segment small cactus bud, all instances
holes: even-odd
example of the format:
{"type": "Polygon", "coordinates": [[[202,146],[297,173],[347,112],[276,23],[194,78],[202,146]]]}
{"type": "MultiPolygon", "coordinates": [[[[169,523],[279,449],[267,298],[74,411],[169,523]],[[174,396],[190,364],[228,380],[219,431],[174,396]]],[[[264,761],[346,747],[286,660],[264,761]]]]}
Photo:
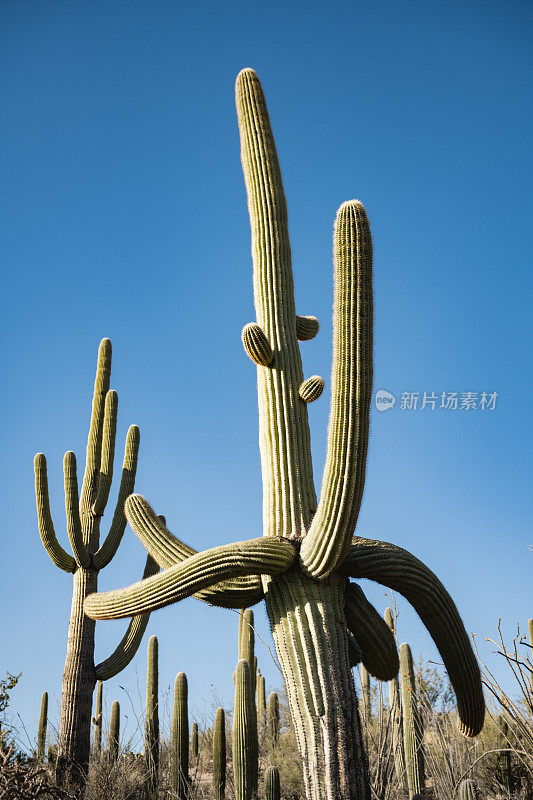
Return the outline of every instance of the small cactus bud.
{"type": "Polygon", "coordinates": [[[274,355],[270,344],[266,336],[260,326],[255,323],[249,323],[243,328],[241,336],[245,351],[252,361],[258,365],[267,366],[271,363],[274,355]]]}
{"type": "Polygon", "coordinates": [[[320,376],[314,375],[304,381],[299,388],[299,395],[302,400],[307,403],[317,400],[322,394],[324,387],[324,381],[320,376]]]}
{"type": "Polygon", "coordinates": [[[303,341],[311,340],[317,335],[320,326],[317,318],[313,316],[302,316],[296,315],[296,331],[298,340],[303,341]]]}

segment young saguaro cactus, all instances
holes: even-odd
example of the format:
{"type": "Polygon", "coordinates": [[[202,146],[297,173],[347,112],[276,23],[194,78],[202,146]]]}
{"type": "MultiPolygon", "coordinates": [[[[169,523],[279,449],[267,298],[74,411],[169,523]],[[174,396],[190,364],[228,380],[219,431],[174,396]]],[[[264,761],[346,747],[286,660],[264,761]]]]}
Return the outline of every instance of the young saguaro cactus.
{"type": "Polygon", "coordinates": [[[477,783],[472,779],[466,779],[461,782],[459,789],[459,800],[480,800],[480,792],[477,783]]]}
{"type": "Polygon", "coordinates": [[[268,734],[273,744],[277,744],[279,739],[280,727],[280,714],[278,693],[272,692],[269,697],[267,708],[267,728],[268,734]]]}
{"type": "Polygon", "coordinates": [[[147,793],[149,798],[156,798],[158,789],[159,751],[160,739],[158,698],[158,641],[156,636],[151,636],[148,643],[147,667],[146,708],[145,737],[145,756],[147,779],[147,793]]]}
{"type": "Polygon", "coordinates": [[[108,739],[108,756],[111,763],[114,763],[117,759],[119,750],[120,738],[120,705],[118,701],[113,701],[111,708],[110,723],[108,739]]]}
{"type": "Polygon", "coordinates": [[[232,741],[235,800],[251,800],[254,792],[254,766],[253,762],[255,746],[253,739],[253,727],[251,723],[251,714],[254,704],[252,692],[249,664],[244,658],[238,662],[235,674],[235,698],[233,724],[233,734],[232,741]]]}
{"type": "Polygon", "coordinates": [[[102,731],[102,708],[103,682],[98,680],[96,694],[96,704],[95,713],[92,719],[94,730],[94,750],[98,755],[101,751],[102,731]]]}
{"type": "MultiPolygon", "coordinates": [[[[406,774],[403,741],[403,725],[401,699],[401,695],[398,675],[395,675],[389,682],[389,709],[393,751],[396,775],[400,789],[403,790],[406,788],[406,774]]],[[[387,607],[385,611],[385,621],[392,633],[395,634],[395,620],[391,608],[387,607]]]]}
{"type": "Polygon", "coordinates": [[[37,744],[37,749],[36,754],[39,762],[43,763],[45,758],[46,736],[48,713],[48,693],[44,692],[42,695],[38,725],[37,744]]]}
{"type": "Polygon", "coordinates": [[[188,710],[188,688],[187,677],[183,671],[176,676],[174,688],[174,701],[171,730],[171,754],[170,758],[171,768],[171,800],[187,800],[189,789],[189,733],[188,710]]]}
{"type": "MultiPolygon", "coordinates": [[[[236,96],[242,158],[252,233],[253,281],[256,318],[242,335],[245,350],[257,367],[260,445],[263,483],[263,536],[197,553],[170,533],[143,498],[135,494],[127,500],[126,510],[131,526],[164,572],[128,588],[86,598],[86,614],[97,619],[115,618],[156,609],[191,595],[223,607],[246,608],[264,599],[284,680],[302,762],[308,800],[368,800],[370,789],[350,660],[356,657],[357,630],[351,631],[345,613],[348,578],[371,578],[404,595],[416,609],[437,644],[455,690],[464,733],[475,736],[483,726],[484,706],[479,667],[455,604],[435,575],[411,554],[389,543],[353,537],[364,488],[372,386],[372,244],[366,212],[357,199],[341,204],[334,226],[334,284],[332,398],[325,468],[319,503],[314,488],[307,401],[317,395],[320,382],[305,385],[298,340],[308,340],[319,328],[296,314],[286,205],[280,169],[264,95],[255,71],[245,68],[237,77],[236,96]]],[[[359,604],[357,613],[367,628],[377,614],[369,604],[359,604]]],[[[379,679],[393,678],[393,671],[379,679]]]]}
{"type": "Polygon", "coordinates": [[[215,800],[225,800],[226,774],[226,742],[225,713],[223,708],[218,708],[215,714],[215,718],[213,734],[213,791],[215,800]]]}
{"type": "Polygon", "coordinates": [[[407,643],[403,643],[400,648],[400,674],[403,720],[404,755],[409,796],[411,798],[416,795],[424,796],[425,784],[422,719],[418,702],[411,649],[407,643]]]}
{"type": "Polygon", "coordinates": [[[281,796],[280,787],[280,777],[278,769],[276,767],[270,766],[265,770],[265,800],[280,800],[281,796]]]}
{"type": "MultiPolygon", "coordinates": [[[[100,523],[106,507],[112,482],[118,403],[117,393],[109,389],[112,351],[110,339],[102,339],[99,348],[85,467],[80,497],[78,491],[76,458],[73,452],[66,452],[64,459],[64,478],[67,531],[73,554],[67,553],[56,538],[49,502],[46,458],[41,452],[35,456],[35,486],[39,532],[44,546],[53,563],[63,571],[73,573],[73,593],[61,697],[57,767],[57,777],[60,783],[69,779],[83,784],[89,763],[92,696],[96,681],[111,679],[127,666],[136,653],[150,616],[144,613],[133,618],[123,638],[111,656],[95,666],[94,659],[95,622],[84,614],[83,604],[87,595],[96,591],[99,571],[109,564],[119,547],[126,525],[124,502],[134,487],[139,444],[139,428],[133,424],[127,434],[121,480],[114,515],[107,536],[100,546],[100,523]]],[[[144,576],[152,575],[160,569],[148,555],[144,576]]]]}

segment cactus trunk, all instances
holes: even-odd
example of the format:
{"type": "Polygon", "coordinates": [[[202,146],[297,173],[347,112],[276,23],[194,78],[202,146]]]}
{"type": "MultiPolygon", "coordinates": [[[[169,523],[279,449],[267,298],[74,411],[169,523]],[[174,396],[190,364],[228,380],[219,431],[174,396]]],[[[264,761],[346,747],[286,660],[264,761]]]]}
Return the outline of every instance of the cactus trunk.
{"type": "Polygon", "coordinates": [[[73,581],[74,586],[67,643],[67,650],[62,683],[58,751],[56,767],[56,776],[59,784],[70,783],[83,785],[88,767],[90,751],[90,732],[92,709],[92,701],[96,680],[94,661],[94,642],[95,622],[84,615],[83,604],[86,596],[97,589],[97,572],[79,567],[74,574],[73,581]]]}
{"type": "Polygon", "coordinates": [[[303,766],[304,783],[308,800],[358,800],[369,797],[367,764],[362,742],[356,693],[349,662],[346,627],[343,612],[344,581],[336,575],[319,583],[308,578],[296,567],[283,575],[265,581],[266,602],[277,653],[286,683],[289,705],[303,766]]]}

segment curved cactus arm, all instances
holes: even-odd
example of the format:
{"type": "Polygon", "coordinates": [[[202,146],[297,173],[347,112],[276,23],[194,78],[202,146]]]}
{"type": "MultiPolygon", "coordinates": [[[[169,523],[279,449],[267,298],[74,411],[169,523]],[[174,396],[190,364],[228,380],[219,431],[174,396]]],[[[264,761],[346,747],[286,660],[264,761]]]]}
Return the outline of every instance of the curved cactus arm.
{"type": "MultiPolygon", "coordinates": [[[[106,660],[98,664],[95,669],[96,678],[101,681],[107,680],[115,676],[125,668],[134,657],[140,644],[148,623],[150,614],[146,613],[135,616],[131,619],[125,634],[115,650],[106,660]]],[[[142,580],[159,573],[159,566],[148,553],[142,580]]]]}
{"type": "Polygon", "coordinates": [[[77,568],[76,562],[72,555],[66,552],[57,540],[50,511],[47,475],[47,467],[45,455],[39,452],[34,458],[35,482],[35,490],[39,532],[44,548],[55,565],[66,572],[75,572],[77,568]]]}
{"type": "Polygon", "coordinates": [[[68,536],[77,565],[86,568],[90,567],[90,558],[83,539],[79,508],[78,488],[76,462],[76,456],[71,450],[64,455],[64,483],[67,529],[68,536]]]}
{"type": "MultiPolygon", "coordinates": [[[[143,545],[157,562],[161,568],[166,569],[196,554],[196,550],[182,542],[167,529],[163,518],[155,514],[148,502],[141,495],[135,494],[128,497],[125,506],[125,513],[131,527],[143,545]]],[[[196,598],[213,605],[229,608],[248,608],[260,601],[264,595],[259,575],[238,578],[211,586],[194,594],[196,598]]]]}
{"type": "Polygon", "coordinates": [[[118,396],[116,392],[111,390],[107,392],[105,400],[102,440],[101,462],[98,476],[97,495],[92,509],[95,516],[102,516],[106,507],[112,482],[118,406],[118,396]]]}
{"type": "Polygon", "coordinates": [[[353,634],[362,651],[362,662],[370,675],[381,681],[390,680],[398,674],[399,666],[399,657],[394,636],[385,621],[368,601],[360,587],[356,584],[349,584],[346,591],[344,610],[349,631],[353,634]]]}
{"type": "MultiPolygon", "coordinates": [[[[91,417],[87,445],[85,470],[81,489],[80,508],[82,519],[90,517],[98,481],[98,475],[100,467],[102,446],[102,437],[104,418],[105,400],[109,389],[112,355],[112,347],[109,339],[103,338],[99,347],[93,397],[91,417]]],[[[90,545],[94,542],[88,542],[86,537],[91,537],[95,533],[89,525],[86,532],[84,529],[85,543],[90,545]]]]}
{"type": "Polygon", "coordinates": [[[332,394],[327,451],[320,501],[310,528],[303,541],[301,555],[304,570],[313,578],[324,579],[341,564],[350,548],[363,494],[368,443],[370,409],[372,386],[372,331],[373,315],[372,292],[372,245],[368,221],[362,204],[355,200],[343,203],[337,214],[334,230],[334,288],[332,394]]]}
{"type": "Polygon", "coordinates": [[[136,474],[140,436],[140,431],[136,425],[131,425],[127,433],[121,480],[115,511],[108,535],[94,556],[94,563],[97,569],[102,569],[112,560],[119,546],[126,527],[126,519],[124,507],[127,497],[133,492],[136,474]]]}
{"type": "Polygon", "coordinates": [[[368,578],[401,593],[414,607],[438,648],[456,695],[462,733],[468,736],[476,736],[483,727],[485,707],[479,667],[468,636],[454,602],[442,584],[433,572],[409,552],[390,543],[356,537],[342,569],[348,575],[354,578],[368,578]]]}
{"type": "Polygon", "coordinates": [[[296,550],[287,539],[264,537],[217,547],[201,552],[158,574],[124,589],[92,594],[86,598],[84,606],[86,615],[94,619],[115,619],[153,611],[179,601],[206,587],[225,579],[250,574],[277,575],[287,570],[295,559],[296,550]]]}

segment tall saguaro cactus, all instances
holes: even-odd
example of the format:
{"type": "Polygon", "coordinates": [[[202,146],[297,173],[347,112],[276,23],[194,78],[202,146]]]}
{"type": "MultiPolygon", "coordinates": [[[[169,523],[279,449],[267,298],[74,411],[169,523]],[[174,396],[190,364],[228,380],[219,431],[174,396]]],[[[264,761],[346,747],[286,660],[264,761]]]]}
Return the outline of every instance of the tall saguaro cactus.
{"type": "MultiPolygon", "coordinates": [[[[304,379],[299,344],[318,333],[318,321],[313,317],[296,315],[286,205],[278,159],[262,88],[253,69],[244,69],[237,78],[236,95],[242,157],[252,232],[253,280],[256,319],[241,332],[244,349],[256,366],[259,403],[259,434],[263,484],[263,536],[197,553],[170,533],[143,498],[134,494],[125,505],[130,525],[164,572],[134,586],[86,598],[86,614],[97,619],[116,618],[159,608],[191,595],[220,606],[243,608],[265,601],[278,657],[286,684],[289,704],[302,761],[307,800],[368,800],[369,783],[350,661],[366,649],[357,639],[357,627],[370,631],[380,618],[370,604],[357,597],[354,631],[344,613],[350,577],[373,579],[403,594],[417,610],[435,640],[455,689],[464,732],[475,736],[483,725],[484,705],[479,668],[454,602],[434,574],[411,554],[387,542],[353,538],[364,486],[372,385],[372,246],[368,221],[362,204],[355,200],[341,204],[334,226],[334,286],[332,400],[324,478],[319,503],[314,488],[307,405],[319,396],[325,383],[317,375],[304,379]]],[[[388,654],[370,662],[389,665],[379,680],[393,677],[390,641],[369,637],[370,646],[388,654]]]]}
{"type": "MultiPolygon", "coordinates": [[[[96,591],[98,574],[113,558],[120,544],[126,525],[124,502],[134,488],[139,442],[139,428],[133,424],[127,433],[121,481],[115,511],[108,534],[100,546],[100,523],[106,507],[112,482],[118,403],[117,393],[109,389],[112,351],[110,339],[103,339],[99,348],[85,467],[80,497],[78,491],[76,458],[73,452],[67,452],[64,458],[64,478],[67,531],[73,554],[66,552],[56,537],[49,504],[46,457],[40,452],[35,458],[35,485],[39,530],[43,545],[54,564],[61,569],[73,574],[73,593],[61,698],[57,770],[59,781],[66,780],[68,771],[71,779],[83,782],[89,761],[92,696],[96,680],[108,680],[126,667],[136,653],[148,621],[148,614],[139,615],[132,619],[125,635],[111,656],[95,666],[94,661],[94,621],[84,614],[83,604],[87,595],[96,591]]],[[[152,575],[160,569],[148,555],[144,577],[152,575]]]]}

